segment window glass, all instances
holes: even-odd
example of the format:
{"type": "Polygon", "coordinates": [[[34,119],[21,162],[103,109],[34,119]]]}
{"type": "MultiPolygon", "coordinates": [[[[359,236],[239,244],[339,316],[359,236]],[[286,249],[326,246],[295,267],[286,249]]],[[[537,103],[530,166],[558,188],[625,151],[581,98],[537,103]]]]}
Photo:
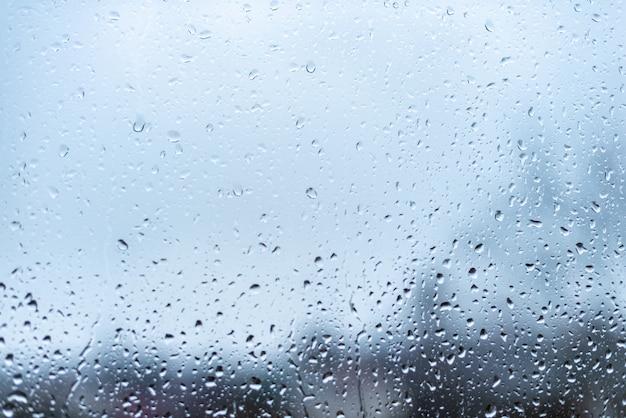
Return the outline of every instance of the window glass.
{"type": "Polygon", "coordinates": [[[625,96],[624,2],[452,2],[433,5],[415,1],[291,2],[117,1],[4,2],[1,7],[0,171],[0,396],[4,417],[238,416],[243,417],[622,416],[626,414],[623,252],[625,96]]]}

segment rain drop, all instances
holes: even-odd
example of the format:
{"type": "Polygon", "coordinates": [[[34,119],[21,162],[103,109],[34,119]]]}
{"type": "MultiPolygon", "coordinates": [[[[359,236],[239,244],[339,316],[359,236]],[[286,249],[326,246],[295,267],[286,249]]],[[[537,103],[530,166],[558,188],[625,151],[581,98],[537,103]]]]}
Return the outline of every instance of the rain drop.
{"type": "Polygon", "coordinates": [[[489,404],[486,409],[485,413],[485,417],[487,418],[491,418],[496,416],[497,412],[497,409],[495,405],[491,404],[489,404]]]}
{"type": "Polygon", "coordinates": [[[487,19],[484,26],[487,31],[492,33],[496,30],[495,29],[493,22],[489,19],[487,19]]]}
{"type": "Polygon", "coordinates": [[[181,137],[179,132],[174,130],[172,130],[167,132],[167,135],[169,142],[174,143],[175,143],[179,142],[181,137]]]}
{"type": "Polygon", "coordinates": [[[133,124],[133,131],[137,133],[143,132],[143,131],[145,127],[145,121],[142,115],[137,115],[137,117],[134,123],[133,124]]]}
{"type": "Polygon", "coordinates": [[[329,371],[324,374],[322,379],[323,383],[328,383],[332,381],[333,379],[333,375],[332,371],[329,371]]]}
{"type": "Polygon", "coordinates": [[[128,244],[122,239],[118,239],[117,243],[118,245],[118,249],[123,250],[121,251],[126,251],[128,248],[128,244]]]}
{"type": "Polygon", "coordinates": [[[311,199],[316,199],[317,197],[317,193],[315,189],[311,187],[310,187],[306,189],[306,195],[311,199]]]}
{"type": "Polygon", "coordinates": [[[59,156],[63,158],[64,157],[68,154],[69,150],[69,148],[68,146],[63,144],[64,145],[60,145],[58,153],[59,156]]]}

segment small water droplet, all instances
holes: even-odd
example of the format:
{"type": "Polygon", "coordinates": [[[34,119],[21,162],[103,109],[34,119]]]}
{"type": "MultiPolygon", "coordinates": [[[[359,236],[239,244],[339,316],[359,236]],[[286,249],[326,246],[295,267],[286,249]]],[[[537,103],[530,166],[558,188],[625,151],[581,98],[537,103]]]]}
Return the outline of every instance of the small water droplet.
{"type": "Polygon", "coordinates": [[[168,131],[167,134],[168,140],[172,143],[176,143],[180,141],[181,137],[179,132],[174,130],[170,130],[172,131],[168,131]]]}
{"type": "Polygon", "coordinates": [[[495,213],[495,220],[499,222],[503,222],[502,221],[504,217],[503,212],[499,210],[498,209],[495,213]]]}
{"type": "Polygon", "coordinates": [[[318,198],[317,197],[317,193],[315,189],[311,187],[310,187],[306,189],[306,194],[309,198],[314,199],[318,198]]]}
{"type": "Polygon", "coordinates": [[[134,123],[133,124],[133,131],[137,133],[143,132],[143,131],[145,127],[145,121],[142,115],[137,115],[137,117],[134,123]]]}
{"type": "Polygon", "coordinates": [[[309,73],[314,73],[316,69],[316,64],[311,61],[309,61],[306,65],[306,71],[309,73]]]}
{"type": "Polygon", "coordinates": [[[214,129],[214,128],[213,124],[209,123],[210,124],[207,124],[205,128],[208,133],[212,133],[214,129]]]}
{"type": "Polygon", "coordinates": [[[601,207],[596,201],[592,201],[591,208],[595,213],[599,213],[601,211],[601,207]]]}
{"type": "Polygon", "coordinates": [[[59,190],[52,186],[49,186],[48,188],[48,192],[49,196],[53,199],[57,199],[56,198],[59,194],[60,193],[59,190]]]}
{"type": "Polygon", "coordinates": [[[118,239],[117,243],[120,250],[125,251],[128,249],[128,244],[122,239],[118,239]]]}
{"type": "Polygon", "coordinates": [[[484,26],[487,31],[492,33],[496,30],[495,29],[493,22],[489,19],[487,19],[484,26]]]}
{"type": "Polygon", "coordinates": [[[233,187],[233,194],[238,197],[242,195],[243,193],[243,189],[241,185],[239,184],[234,184],[233,187]]]}
{"type": "Polygon", "coordinates": [[[305,123],[305,119],[303,118],[298,118],[295,125],[297,129],[302,129],[305,123]]]}
{"type": "Polygon", "coordinates": [[[60,145],[59,148],[58,155],[63,158],[64,157],[68,154],[69,150],[69,148],[68,146],[63,144],[64,145],[60,145]]]}
{"type": "Polygon", "coordinates": [[[262,386],[261,381],[259,378],[252,376],[254,377],[251,377],[249,385],[250,389],[257,391],[261,389],[262,386]]]}

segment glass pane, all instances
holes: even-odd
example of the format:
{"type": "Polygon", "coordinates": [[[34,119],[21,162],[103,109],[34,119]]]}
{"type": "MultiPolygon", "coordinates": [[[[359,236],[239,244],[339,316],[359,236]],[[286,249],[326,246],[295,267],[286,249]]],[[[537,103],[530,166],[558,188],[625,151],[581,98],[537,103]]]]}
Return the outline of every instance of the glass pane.
{"type": "Polygon", "coordinates": [[[626,415],[623,244],[625,93],[623,2],[452,3],[427,5],[419,2],[218,2],[147,0],[135,2],[5,2],[1,5],[0,142],[2,177],[0,184],[0,396],[4,417],[238,416],[243,417],[622,416],[626,415]]]}

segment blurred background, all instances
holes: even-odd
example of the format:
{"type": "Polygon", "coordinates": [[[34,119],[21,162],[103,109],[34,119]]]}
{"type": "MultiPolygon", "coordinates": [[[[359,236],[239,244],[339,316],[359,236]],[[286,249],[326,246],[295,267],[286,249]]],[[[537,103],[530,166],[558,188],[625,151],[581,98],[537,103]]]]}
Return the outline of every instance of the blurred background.
{"type": "Polygon", "coordinates": [[[452,2],[429,6],[415,1],[271,2],[145,0],[134,2],[110,1],[6,1],[0,8],[1,47],[0,100],[0,399],[5,417],[444,417],[616,417],[626,415],[624,207],[626,111],[624,2],[452,2]]]}

